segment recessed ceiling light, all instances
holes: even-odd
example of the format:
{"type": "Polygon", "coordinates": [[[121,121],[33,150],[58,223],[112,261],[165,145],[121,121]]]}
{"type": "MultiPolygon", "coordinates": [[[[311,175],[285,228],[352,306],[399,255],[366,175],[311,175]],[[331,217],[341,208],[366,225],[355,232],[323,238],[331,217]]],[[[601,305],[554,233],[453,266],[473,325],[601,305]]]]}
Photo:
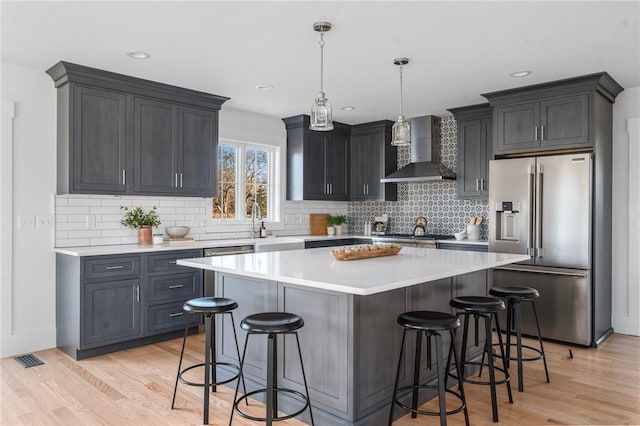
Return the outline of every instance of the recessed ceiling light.
{"type": "Polygon", "coordinates": [[[258,90],[269,90],[273,89],[273,86],[270,84],[259,84],[254,87],[258,90]]]}
{"type": "Polygon", "coordinates": [[[339,108],[344,111],[351,111],[355,110],[355,107],[353,106],[346,106],[339,108]]]}
{"type": "Polygon", "coordinates": [[[132,58],[137,59],[146,59],[150,57],[150,54],[146,52],[142,51],[130,51],[132,52],[127,52],[126,55],[132,58]]]}
{"type": "Polygon", "coordinates": [[[523,77],[531,74],[533,72],[524,70],[523,71],[519,71],[511,73],[510,76],[515,77],[523,77]]]}

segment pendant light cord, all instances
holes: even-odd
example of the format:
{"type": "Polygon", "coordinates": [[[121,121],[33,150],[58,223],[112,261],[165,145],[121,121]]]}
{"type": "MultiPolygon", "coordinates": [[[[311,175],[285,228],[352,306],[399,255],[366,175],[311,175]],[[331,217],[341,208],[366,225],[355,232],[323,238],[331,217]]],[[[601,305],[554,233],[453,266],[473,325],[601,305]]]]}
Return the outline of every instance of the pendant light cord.
{"type": "Polygon", "coordinates": [[[324,94],[323,87],[323,58],[324,38],[323,40],[324,31],[321,31],[320,34],[320,43],[319,41],[320,47],[320,62],[321,66],[320,75],[320,92],[324,94]]]}
{"type": "Polygon", "coordinates": [[[403,67],[401,64],[400,69],[400,116],[403,116],[403,67]]]}

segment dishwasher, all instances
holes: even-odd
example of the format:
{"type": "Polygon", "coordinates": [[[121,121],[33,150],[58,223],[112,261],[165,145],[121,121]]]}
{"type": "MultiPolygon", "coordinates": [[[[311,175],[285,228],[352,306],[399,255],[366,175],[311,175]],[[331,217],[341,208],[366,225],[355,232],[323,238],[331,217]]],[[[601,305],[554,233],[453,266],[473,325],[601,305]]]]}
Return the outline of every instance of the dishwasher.
{"type": "MultiPolygon", "coordinates": [[[[230,246],[222,247],[208,248],[204,249],[204,257],[208,257],[228,255],[252,253],[254,252],[254,245],[248,245],[230,246]]],[[[215,271],[205,270],[204,273],[204,297],[215,297],[215,271]]]]}

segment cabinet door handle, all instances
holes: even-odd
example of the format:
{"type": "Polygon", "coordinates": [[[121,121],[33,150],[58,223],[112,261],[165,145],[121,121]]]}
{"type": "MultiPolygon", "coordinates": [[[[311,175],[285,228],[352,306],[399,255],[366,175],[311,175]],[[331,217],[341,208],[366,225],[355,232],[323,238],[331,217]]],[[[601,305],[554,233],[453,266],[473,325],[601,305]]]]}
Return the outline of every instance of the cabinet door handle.
{"type": "Polygon", "coordinates": [[[544,141],[544,126],[541,126],[541,141],[544,141]]]}
{"type": "Polygon", "coordinates": [[[330,182],[329,186],[330,190],[329,194],[332,194],[332,185],[330,182]]]}
{"type": "Polygon", "coordinates": [[[175,312],[177,313],[173,313],[169,314],[169,317],[176,317],[181,316],[185,313],[181,312],[175,312]]]}
{"type": "Polygon", "coordinates": [[[140,285],[136,286],[136,302],[140,302],[140,286],[138,286],[140,285]]]}
{"type": "Polygon", "coordinates": [[[536,124],[535,129],[535,139],[537,142],[538,138],[538,127],[536,124]]]}
{"type": "Polygon", "coordinates": [[[483,178],[481,179],[480,180],[480,189],[481,191],[485,191],[485,179],[483,178]]]}
{"type": "Polygon", "coordinates": [[[126,185],[126,171],[124,168],[122,171],[122,185],[126,185]]]}
{"type": "Polygon", "coordinates": [[[167,288],[171,289],[176,289],[184,287],[184,285],[180,284],[176,285],[172,285],[167,288]]]}
{"type": "Polygon", "coordinates": [[[175,186],[177,189],[178,185],[178,173],[175,173],[175,186]]]}
{"type": "Polygon", "coordinates": [[[476,191],[479,191],[480,181],[479,179],[474,180],[476,181],[476,191]]]}
{"type": "Polygon", "coordinates": [[[122,265],[113,265],[109,266],[107,266],[106,265],[105,270],[117,270],[122,269],[125,267],[122,265]]]}
{"type": "Polygon", "coordinates": [[[183,186],[183,173],[180,173],[180,188],[184,187],[183,186]]]}

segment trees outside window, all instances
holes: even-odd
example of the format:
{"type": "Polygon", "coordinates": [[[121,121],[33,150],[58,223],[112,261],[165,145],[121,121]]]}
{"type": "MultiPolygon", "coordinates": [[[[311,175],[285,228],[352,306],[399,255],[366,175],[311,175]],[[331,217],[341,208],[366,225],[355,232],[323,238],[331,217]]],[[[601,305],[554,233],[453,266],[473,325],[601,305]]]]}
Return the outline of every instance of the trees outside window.
{"type": "Polygon", "coordinates": [[[260,207],[263,219],[272,219],[273,204],[272,189],[274,184],[272,174],[274,153],[272,148],[258,146],[247,144],[221,144],[218,148],[218,196],[212,200],[212,219],[229,219],[242,220],[251,218],[251,207],[255,201],[260,207]],[[237,204],[236,200],[245,200],[237,204]]]}

